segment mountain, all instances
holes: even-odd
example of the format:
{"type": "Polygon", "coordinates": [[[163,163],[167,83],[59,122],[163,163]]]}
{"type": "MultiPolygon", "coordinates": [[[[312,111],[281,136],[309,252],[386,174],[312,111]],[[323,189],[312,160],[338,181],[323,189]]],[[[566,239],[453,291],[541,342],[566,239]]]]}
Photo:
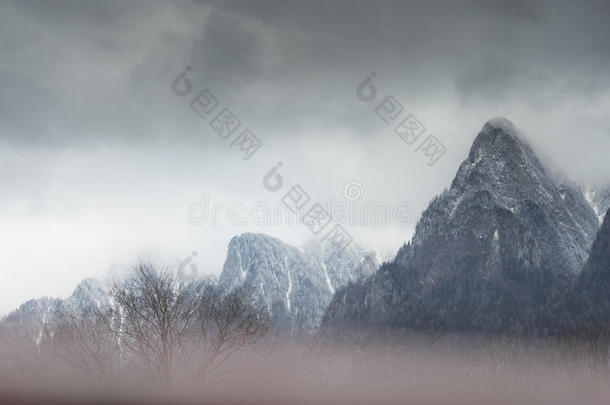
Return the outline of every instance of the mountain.
{"type": "Polygon", "coordinates": [[[70,297],[69,296],[65,303],[74,307],[82,309],[90,307],[99,308],[104,307],[108,307],[110,304],[107,288],[97,279],[89,278],[80,282],[70,297]]]}
{"type": "Polygon", "coordinates": [[[0,321],[0,338],[21,344],[33,350],[39,345],[45,326],[59,316],[61,312],[70,309],[81,311],[91,308],[99,308],[110,304],[103,284],[98,280],[90,278],[81,281],[72,294],[66,299],[44,297],[27,301],[0,321]]]}
{"type": "Polygon", "coordinates": [[[318,327],[325,310],[335,291],[349,282],[373,274],[379,263],[373,253],[351,248],[340,250],[327,243],[311,242],[300,248],[294,247],[268,235],[247,233],[234,237],[229,243],[227,256],[219,280],[219,286],[227,291],[247,284],[254,289],[254,302],[266,311],[276,329],[292,333],[311,331],[318,327]]]}
{"type": "Polygon", "coordinates": [[[604,220],[604,215],[610,207],[610,184],[605,186],[598,186],[588,187],[585,192],[585,195],[588,201],[598,216],[600,223],[604,220]]]}
{"type": "MultiPolygon", "coordinates": [[[[275,327],[279,330],[288,332],[311,331],[318,327],[323,314],[335,291],[349,282],[371,275],[381,263],[376,253],[352,247],[342,250],[329,243],[311,241],[301,248],[294,247],[267,235],[247,233],[233,238],[229,244],[226,260],[218,282],[211,276],[204,277],[203,281],[229,292],[236,288],[248,285],[253,288],[253,298],[257,305],[266,310],[275,327]]],[[[20,341],[36,350],[47,324],[56,320],[69,311],[81,313],[111,306],[106,286],[96,279],[84,279],[67,299],[41,298],[28,301],[0,321],[0,338],[20,341]]]]}
{"type": "Polygon", "coordinates": [[[12,347],[18,346],[28,351],[36,351],[43,336],[44,327],[51,319],[61,305],[61,299],[46,298],[34,299],[30,300],[21,305],[18,309],[10,313],[0,321],[0,339],[12,347]]]}
{"type": "Polygon", "coordinates": [[[323,319],[322,328],[404,328],[418,330],[448,330],[462,332],[533,333],[545,328],[539,321],[544,319],[550,305],[568,291],[584,264],[599,225],[597,217],[577,187],[554,176],[541,163],[528,143],[507,119],[495,119],[486,123],[475,139],[468,156],[461,165],[450,187],[432,201],[419,220],[412,240],[399,250],[393,262],[386,264],[374,275],[365,281],[351,284],[337,291],[323,319]]]}
{"type": "Polygon", "coordinates": [[[608,209],[604,220],[591,249],[590,255],[584,268],[577,281],[573,291],[567,300],[567,308],[561,308],[564,322],[563,328],[569,327],[574,328],[582,327],[589,324],[610,323],[610,209],[608,209]]]}

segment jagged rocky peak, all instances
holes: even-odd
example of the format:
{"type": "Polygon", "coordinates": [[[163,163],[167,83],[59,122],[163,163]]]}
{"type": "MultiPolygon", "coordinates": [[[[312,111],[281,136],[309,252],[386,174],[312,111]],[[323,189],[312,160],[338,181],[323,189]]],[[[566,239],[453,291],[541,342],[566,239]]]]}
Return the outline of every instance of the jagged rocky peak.
{"type": "Polygon", "coordinates": [[[245,233],[232,238],[229,243],[227,254],[222,273],[219,278],[219,283],[222,288],[231,289],[242,284],[247,281],[252,282],[262,273],[271,269],[275,266],[287,264],[289,258],[294,258],[300,256],[297,248],[287,244],[278,239],[265,234],[255,233],[245,233]]]}
{"type": "Polygon", "coordinates": [[[230,241],[226,260],[219,281],[220,287],[229,290],[245,285],[254,288],[254,301],[257,306],[266,311],[274,325],[279,329],[291,332],[298,330],[309,330],[316,327],[331,296],[325,272],[301,250],[268,235],[247,233],[235,237],[230,241]]]}
{"type": "Polygon", "coordinates": [[[487,183],[494,183],[511,180],[517,181],[523,180],[527,177],[539,180],[546,180],[547,175],[546,171],[538,159],[525,138],[508,119],[496,118],[487,122],[475,139],[469,153],[468,157],[460,167],[453,183],[453,187],[470,185],[477,186],[487,183]]]}
{"type": "Polygon", "coordinates": [[[92,278],[82,280],[67,299],[45,297],[36,299],[32,299],[22,304],[0,321],[0,328],[4,337],[21,339],[23,344],[35,347],[39,344],[45,325],[56,320],[67,311],[75,311],[79,312],[109,307],[109,299],[104,284],[92,278]]]}
{"type": "MultiPolygon", "coordinates": [[[[610,184],[603,187],[599,187],[596,193],[594,200],[598,209],[599,215],[601,219],[604,215],[610,208],[610,184]]],[[[607,213],[606,216],[607,218],[607,213]]]]}
{"type": "Polygon", "coordinates": [[[83,309],[87,307],[92,307],[96,308],[107,307],[109,304],[108,292],[106,286],[98,280],[94,278],[88,278],[83,280],[79,283],[70,297],[66,300],[68,304],[76,308],[83,309]]]}
{"type": "Polygon", "coordinates": [[[325,272],[329,276],[328,282],[329,288],[333,294],[335,289],[346,284],[351,281],[366,277],[374,273],[381,264],[380,256],[377,252],[365,249],[355,244],[352,244],[346,248],[340,247],[330,242],[317,239],[312,239],[303,246],[304,252],[314,260],[325,272]]]}
{"type": "Polygon", "coordinates": [[[267,312],[277,329],[292,332],[311,331],[317,328],[334,291],[352,280],[371,274],[376,267],[375,254],[354,248],[340,250],[327,243],[310,241],[302,247],[292,246],[270,236],[262,234],[245,233],[230,239],[227,256],[219,281],[220,287],[229,290],[245,285],[254,289],[254,300],[257,305],[267,312]]]}
{"type": "MultiPolygon", "coordinates": [[[[425,236],[436,238],[432,229],[444,228],[448,225],[462,228],[468,225],[465,220],[471,217],[474,221],[468,231],[477,233],[479,238],[491,241],[499,241],[503,235],[511,235],[518,223],[522,231],[530,233],[545,223],[550,232],[546,240],[540,235],[536,236],[538,241],[547,245],[545,250],[562,249],[567,254],[568,265],[559,268],[567,268],[573,274],[579,272],[597,230],[597,222],[594,214],[577,187],[558,178],[543,166],[525,139],[507,119],[495,119],[487,122],[474,141],[468,157],[461,165],[449,189],[434,200],[423,214],[413,239],[415,245],[421,244],[425,236]]],[[[521,246],[524,251],[532,249],[521,246]]],[[[532,260],[540,255],[534,254],[532,260]]]]}
{"type": "Polygon", "coordinates": [[[590,186],[586,187],[584,192],[587,200],[590,204],[598,216],[601,225],[604,219],[604,215],[610,208],[610,184],[606,185],[598,185],[590,186]]]}
{"type": "Polygon", "coordinates": [[[0,339],[9,342],[9,341],[20,345],[25,349],[32,350],[36,350],[41,340],[45,325],[52,320],[62,304],[62,299],[44,297],[29,300],[10,313],[0,321],[0,339]]]}
{"type": "MultiPolygon", "coordinates": [[[[522,145],[527,144],[522,134],[517,129],[511,121],[505,118],[499,117],[487,121],[473,143],[470,153],[471,159],[478,151],[483,150],[483,154],[487,155],[499,146],[503,152],[509,151],[518,152],[522,145]]],[[[497,157],[503,158],[507,156],[505,153],[497,157]]]]}
{"type": "MultiPolygon", "coordinates": [[[[594,213],[590,208],[578,187],[574,184],[559,177],[545,168],[538,158],[523,134],[507,119],[493,119],[486,123],[474,142],[468,158],[460,167],[450,191],[448,200],[455,204],[457,199],[459,204],[465,200],[480,205],[490,204],[501,210],[507,210],[520,222],[523,229],[533,230],[539,225],[545,225],[551,233],[537,236],[537,240],[547,245],[546,249],[560,249],[568,259],[567,269],[574,274],[579,272],[597,230],[594,213]]],[[[490,229],[492,240],[500,238],[503,232],[501,228],[490,229]]]]}
{"type": "Polygon", "coordinates": [[[15,310],[8,314],[5,319],[10,321],[15,320],[22,322],[42,322],[46,314],[56,310],[61,300],[56,298],[43,297],[36,299],[31,299],[22,304],[15,310]]]}
{"type": "Polygon", "coordinates": [[[343,319],[368,319],[371,323],[382,319],[391,326],[413,328],[439,327],[491,331],[512,331],[526,328],[533,323],[535,312],[566,291],[584,264],[598,227],[597,217],[579,190],[569,183],[562,181],[543,166],[524,137],[507,119],[494,119],[486,123],[475,139],[468,156],[460,166],[450,187],[431,202],[420,218],[412,240],[399,250],[394,263],[383,267],[364,284],[337,292],[324,319],[325,324],[340,324],[343,319]]]}

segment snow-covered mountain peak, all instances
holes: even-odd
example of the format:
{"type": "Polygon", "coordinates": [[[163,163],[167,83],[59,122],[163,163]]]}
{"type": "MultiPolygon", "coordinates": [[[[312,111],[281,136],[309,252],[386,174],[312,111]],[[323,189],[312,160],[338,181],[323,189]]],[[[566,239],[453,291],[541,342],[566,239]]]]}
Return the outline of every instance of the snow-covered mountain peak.
{"type": "Polygon", "coordinates": [[[598,186],[588,185],[584,190],[584,195],[587,200],[597,215],[599,220],[600,226],[604,220],[604,216],[607,210],[610,209],[610,185],[598,186]]]}
{"type": "Polygon", "coordinates": [[[513,122],[508,119],[504,117],[496,117],[489,120],[484,124],[483,131],[487,128],[494,128],[503,130],[506,133],[518,138],[520,134],[513,122]]]}
{"type": "Polygon", "coordinates": [[[88,278],[83,280],[79,283],[70,297],[66,300],[68,304],[74,307],[83,309],[88,307],[101,308],[109,305],[108,294],[105,286],[98,280],[94,278],[88,278]]]}
{"type": "Polygon", "coordinates": [[[543,166],[530,146],[508,120],[494,119],[485,124],[475,139],[468,156],[460,166],[451,186],[432,201],[420,218],[411,242],[400,249],[394,262],[382,267],[367,283],[338,290],[325,316],[325,325],[335,325],[365,321],[395,326],[420,328],[431,327],[420,323],[422,317],[457,329],[469,325],[474,329],[498,331],[521,327],[532,319],[536,310],[563,293],[581,270],[598,228],[597,218],[578,188],[558,178],[543,166]],[[517,323],[510,316],[517,313],[525,314],[517,323]]]}
{"type": "Polygon", "coordinates": [[[268,235],[262,234],[245,233],[230,239],[227,256],[219,281],[220,287],[229,290],[247,284],[254,288],[254,300],[257,305],[266,310],[275,326],[282,330],[297,331],[311,331],[317,327],[334,291],[350,282],[374,273],[379,264],[374,253],[353,247],[343,250],[336,249],[332,244],[314,240],[308,242],[301,247],[295,247],[268,235]]]}
{"type": "Polygon", "coordinates": [[[476,166],[486,170],[495,168],[498,169],[514,169],[516,165],[535,166],[539,169],[542,168],[529,143],[525,138],[515,127],[511,122],[503,118],[496,118],[487,122],[475,139],[470,150],[469,157],[467,160],[470,166],[476,166]]]}

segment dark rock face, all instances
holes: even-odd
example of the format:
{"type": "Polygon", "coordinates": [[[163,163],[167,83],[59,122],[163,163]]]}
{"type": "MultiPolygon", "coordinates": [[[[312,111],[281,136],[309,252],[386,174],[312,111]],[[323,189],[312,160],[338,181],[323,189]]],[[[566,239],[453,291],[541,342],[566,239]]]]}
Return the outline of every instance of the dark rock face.
{"type": "Polygon", "coordinates": [[[530,147],[508,120],[496,119],[487,123],[475,139],[468,157],[461,165],[449,189],[433,200],[420,219],[412,241],[400,249],[393,263],[382,267],[375,275],[359,285],[350,285],[336,293],[323,320],[323,328],[375,325],[391,328],[430,329],[476,332],[529,333],[547,327],[541,323],[549,305],[568,291],[584,263],[598,227],[598,219],[578,188],[560,181],[544,168],[530,147]]]}
{"type": "Polygon", "coordinates": [[[312,242],[302,248],[294,247],[268,235],[247,233],[235,237],[230,241],[226,260],[219,281],[219,287],[227,291],[247,284],[254,289],[255,304],[266,311],[276,329],[286,332],[308,332],[317,328],[335,290],[351,281],[373,274],[378,264],[371,252],[361,252],[354,249],[338,251],[330,245],[312,242]]]}
{"type": "Polygon", "coordinates": [[[590,255],[586,265],[580,277],[576,288],[587,291],[589,297],[594,301],[600,302],[609,300],[610,296],[610,209],[606,212],[604,221],[597,235],[597,237],[592,247],[590,255]]]}
{"type": "Polygon", "coordinates": [[[577,328],[591,324],[610,323],[610,209],[606,212],[603,224],[591,249],[591,253],[582,273],[579,277],[565,309],[564,315],[565,325],[577,328]]]}
{"type": "Polygon", "coordinates": [[[104,284],[96,279],[88,278],[80,282],[70,297],[66,301],[67,304],[78,309],[85,309],[91,307],[97,308],[108,307],[110,304],[107,290],[104,284]]]}

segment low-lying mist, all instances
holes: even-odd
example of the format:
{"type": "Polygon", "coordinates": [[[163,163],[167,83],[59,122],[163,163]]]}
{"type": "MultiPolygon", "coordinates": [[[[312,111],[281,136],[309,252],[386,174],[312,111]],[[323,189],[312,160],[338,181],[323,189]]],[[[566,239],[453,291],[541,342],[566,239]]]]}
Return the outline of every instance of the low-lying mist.
{"type": "Polygon", "coordinates": [[[372,339],[357,339],[352,335],[349,339],[310,337],[300,339],[274,337],[270,334],[257,342],[243,347],[219,368],[201,378],[195,378],[185,369],[175,368],[171,386],[160,385],[155,379],[135,370],[120,375],[94,379],[63,361],[34,351],[28,352],[18,345],[2,344],[3,359],[0,373],[0,389],[4,403],[100,403],[222,403],[334,403],[357,404],[388,403],[470,403],[547,403],[551,404],[606,403],[610,393],[607,344],[601,345],[590,340],[570,337],[534,340],[493,337],[444,336],[432,342],[427,336],[404,335],[372,339]]]}

